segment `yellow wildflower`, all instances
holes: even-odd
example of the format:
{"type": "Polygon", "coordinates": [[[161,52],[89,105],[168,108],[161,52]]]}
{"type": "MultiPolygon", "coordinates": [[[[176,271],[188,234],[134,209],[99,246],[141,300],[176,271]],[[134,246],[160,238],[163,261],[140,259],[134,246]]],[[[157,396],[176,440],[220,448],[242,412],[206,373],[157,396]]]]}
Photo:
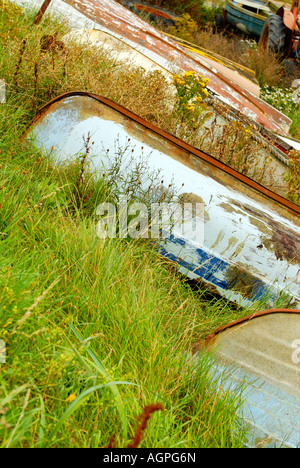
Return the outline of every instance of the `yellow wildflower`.
{"type": "Polygon", "coordinates": [[[196,72],[192,71],[186,71],[185,73],[184,71],[184,76],[188,77],[191,76],[195,76],[196,74],[196,72]]]}
{"type": "Polygon", "coordinates": [[[71,402],[70,403],[74,401],[77,397],[76,394],[72,393],[72,395],[71,393],[65,401],[67,402],[71,402]]]}
{"type": "Polygon", "coordinates": [[[3,328],[5,328],[10,324],[14,321],[13,320],[9,318],[7,322],[5,322],[7,323],[3,325],[3,328]]]}

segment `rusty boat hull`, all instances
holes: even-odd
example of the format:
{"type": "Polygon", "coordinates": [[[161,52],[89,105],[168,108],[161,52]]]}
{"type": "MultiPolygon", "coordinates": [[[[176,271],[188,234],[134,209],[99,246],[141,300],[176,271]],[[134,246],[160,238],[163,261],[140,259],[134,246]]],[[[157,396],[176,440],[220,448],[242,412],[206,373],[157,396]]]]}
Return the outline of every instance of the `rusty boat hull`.
{"type": "MultiPolygon", "coordinates": [[[[238,76],[234,79],[213,66],[211,61],[197,55],[191,56],[190,51],[185,47],[152,26],[127,9],[122,5],[112,0],[52,0],[48,11],[62,16],[67,19],[73,28],[85,28],[100,30],[107,33],[124,42],[167,71],[172,73],[180,71],[194,71],[207,77],[210,81],[208,88],[213,99],[218,100],[228,107],[237,117],[240,112],[253,123],[269,131],[288,136],[288,132],[291,122],[289,118],[262,100],[251,91],[253,83],[249,80],[250,88],[245,84],[244,78],[240,83],[238,76]]],[[[40,8],[43,0],[29,0],[27,3],[40,8]]],[[[18,4],[23,4],[23,0],[12,0],[18,4]]]]}

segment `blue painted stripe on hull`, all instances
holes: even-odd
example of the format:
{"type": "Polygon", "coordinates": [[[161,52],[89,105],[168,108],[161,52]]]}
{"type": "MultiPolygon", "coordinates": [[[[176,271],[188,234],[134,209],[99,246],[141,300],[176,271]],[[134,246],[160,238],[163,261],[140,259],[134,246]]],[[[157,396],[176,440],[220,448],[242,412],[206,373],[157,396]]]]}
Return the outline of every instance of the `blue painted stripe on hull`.
{"type": "MultiPolygon", "coordinates": [[[[226,279],[226,272],[232,268],[231,264],[215,256],[208,253],[202,249],[198,248],[193,251],[197,254],[197,265],[193,262],[187,261],[175,255],[164,247],[160,246],[159,251],[160,255],[176,263],[181,267],[186,269],[189,272],[225,291],[239,292],[236,288],[233,290],[234,285],[235,284],[226,279]]],[[[249,275],[241,273],[239,277],[242,284],[244,279],[247,281],[244,285],[250,287],[252,292],[247,299],[252,302],[259,300],[265,300],[265,305],[273,305],[278,298],[278,294],[274,293],[274,288],[253,275],[249,283],[249,275]]],[[[176,245],[185,246],[185,253],[190,250],[187,244],[184,240],[169,236],[166,240],[176,245]]]]}

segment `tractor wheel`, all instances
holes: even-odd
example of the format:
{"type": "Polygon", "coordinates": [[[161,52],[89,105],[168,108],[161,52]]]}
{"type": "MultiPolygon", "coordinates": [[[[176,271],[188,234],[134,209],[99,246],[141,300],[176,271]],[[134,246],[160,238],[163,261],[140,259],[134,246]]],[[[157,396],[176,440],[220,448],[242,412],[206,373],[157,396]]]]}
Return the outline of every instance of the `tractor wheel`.
{"type": "Polygon", "coordinates": [[[268,16],[266,21],[262,32],[259,43],[259,47],[265,50],[268,49],[276,55],[279,59],[283,59],[287,53],[288,45],[288,30],[284,24],[282,17],[277,15],[272,14],[268,16]]]}

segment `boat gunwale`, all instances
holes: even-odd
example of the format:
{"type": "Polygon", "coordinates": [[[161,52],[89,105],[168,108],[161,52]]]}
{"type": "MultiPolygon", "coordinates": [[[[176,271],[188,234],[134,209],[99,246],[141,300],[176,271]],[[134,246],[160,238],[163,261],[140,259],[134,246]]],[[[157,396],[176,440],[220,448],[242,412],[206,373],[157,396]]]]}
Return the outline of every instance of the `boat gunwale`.
{"type": "Polygon", "coordinates": [[[246,316],[230,322],[227,324],[216,329],[211,333],[204,338],[204,346],[207,347],[213,344],[212,341],[222,332],[226,330],[250,321],[257,318],[263,317],[267,315],[282,313],[283,314],[300,314],[300,309],[291,309],[271,308],[273,309],[268,309],[250,314],[246,316]]]}
{"type": "Polygon", "coordinates": [[[62,100],[70,97],[81,96],[89,97],[111,108],[164,138],[177,146],[217,168],[241,182],[251,189],[258,191],[262,195],[280,204],[290,211],[295,215],[300,215],[300,207],[291,201],[279,195],[250,178],[240,173],[234,169],[205,152],[185,142],[177,137],[147,121],[125,107],[115,102],[110,99],[100,95],[83,91],[72,91],[70,92],[64,93],[51,100],[40,108],[38,110],[36,115],[27,129],[23,134],[21,138],[26,136],[31,128],[47,110],[50,107],[54,104],[62,100]]]}
{"type": "MultiPolygon", "coordinates": [[[[225,11],[233,15],[230,11],[226,10],[226,5],[227,5],[234,10],[245,15],[258,20],[265,22],[268,16],[267,11],[265,15],[257,13],[252,12],[249,10],[244,9],[237,4],[230,0],[225,0],[225,11]]],[[[270,9],[270,14],[272,13],[270,9]]]]}

